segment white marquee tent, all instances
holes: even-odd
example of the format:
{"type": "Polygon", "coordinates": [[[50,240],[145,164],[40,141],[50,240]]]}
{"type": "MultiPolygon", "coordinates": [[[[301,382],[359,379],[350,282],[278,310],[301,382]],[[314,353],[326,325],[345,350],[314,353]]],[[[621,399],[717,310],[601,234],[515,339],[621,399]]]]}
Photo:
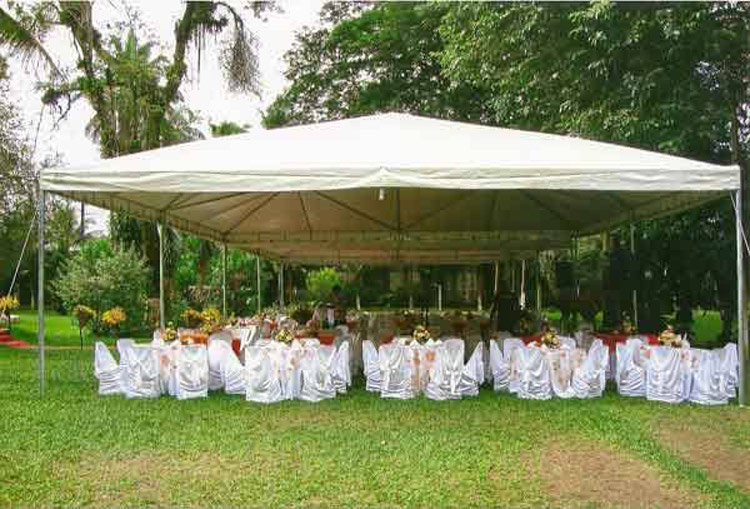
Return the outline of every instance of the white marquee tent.
{"type": "MultiPolygon", "coordinates": [[[[398,114],[372,116],[250,133],[184,144],[103,161],[91,166],[48,169],[41,174],[42,203],[45,191],[173,226],[219,242],[283,261],[307,263],[479,263],[569,246],[571,238],[633,221],[672,213],[732,194],[739,206],[740,171],[737,166],[720,166],[617,145],[563,136],[483,126],[398,114]]],[[[743,360],[747,358],[745,333],[739,349],[743,360]]],[[[738,247],[738,268],[742,268],[742,250],[738,247]]],[[[743,310],[744,289],[737,294],[743,310]]]]}

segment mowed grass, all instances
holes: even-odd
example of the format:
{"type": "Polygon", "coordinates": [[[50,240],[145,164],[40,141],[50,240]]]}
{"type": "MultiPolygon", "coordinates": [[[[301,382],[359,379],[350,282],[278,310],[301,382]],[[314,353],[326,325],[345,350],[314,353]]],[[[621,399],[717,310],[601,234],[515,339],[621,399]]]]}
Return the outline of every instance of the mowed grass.
{"type": "MultiPolygon", "coordinates": [[[[244,398],[217,393],[204,400],[178,401],[165,396],[151,402],[98,396],[91,349],[51,349],[47,354],[47,393],[40,399],[36,350],[13,350],[0,346],[0,506],[141,506],[146,505],[296,507],[612,507],[621,506],[676,507],[750,507],[750,485],[734,481],[720,470],[721,462],[741,465],[750,460],[750,412],[735,405],[711,409],[688,404],[673,406],[620,397],[609,390],[601,400],[528,402],[483,387],[479,397],[450,402],[382,400],[358,386],[345,395],[317,404],[290,402],[269,406],[247,403],[244,398]],[[691,458],[664,436],[692,442],[716,440],[725,456],[712,457],[712,447],[706,447],[705,457],[691,458]],[[598,462],[580,465],[599,450],[598,462]]],[[[63,339],[49,338],[52,345],[78,344],[77,335],[63,339]]]]}

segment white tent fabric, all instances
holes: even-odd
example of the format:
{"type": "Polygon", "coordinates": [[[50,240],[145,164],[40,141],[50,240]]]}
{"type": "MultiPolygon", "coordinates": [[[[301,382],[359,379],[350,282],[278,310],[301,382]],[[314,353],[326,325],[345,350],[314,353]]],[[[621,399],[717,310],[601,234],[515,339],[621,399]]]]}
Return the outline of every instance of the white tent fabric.
{"type": "Polygon", "coordinates": [[[145,219],[162,220],[178,228],[273,258],[302,262],[423,263],[475,263],[500,259],[507,255],[568,246],[571,235],[593,232],[618,223],[674,212],[739,189],[739,167],[721,166],[625,147],[571,137],[498,128],[392,113],[244,134],[184,144],[102,161],[89,166],[44,169],[41,176],[41,189],[113,210],[120,210],[145,219]]]}

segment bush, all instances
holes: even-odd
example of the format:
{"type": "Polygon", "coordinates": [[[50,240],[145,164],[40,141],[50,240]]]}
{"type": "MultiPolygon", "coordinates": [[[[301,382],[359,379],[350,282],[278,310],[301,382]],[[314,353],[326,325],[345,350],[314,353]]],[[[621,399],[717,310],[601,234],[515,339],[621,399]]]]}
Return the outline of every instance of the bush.
{"type": "Polygon", "coordinates": [[[318,301],[325,301],[329,300],[333,287],[341,283],[340,274],[334,269],[329,267],[325,267],[318,270],[314,271],[308,273],[306,279],[306,286],[310,299],[318,301]]]}
{"type": "Polygon", "coordinates": [[[83,244],[80,251],[64,263],[60,276],[53,283],[54,289],[68,311],[72,311],[76,305],[86,305],[97,313],[91,323],[92,329],[98,333],[107,331],[101,320],[103,312],[114,307],[122,308],[127,318],[119,330],[126,332],[142,328],[144,323],[150,272],[144,260],[131,248],[113,247],[108,240],[93,240],[83,244]]]}

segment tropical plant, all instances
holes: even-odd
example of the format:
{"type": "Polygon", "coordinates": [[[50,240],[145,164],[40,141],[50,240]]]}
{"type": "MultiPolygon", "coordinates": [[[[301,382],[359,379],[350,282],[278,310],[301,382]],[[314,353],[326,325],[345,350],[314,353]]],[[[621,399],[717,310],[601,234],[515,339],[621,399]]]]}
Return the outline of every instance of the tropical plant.
{"type": "Polygon", "coordinates": [[[121,307],[117,306],[104,312],[101,320],[103,324],[115,338],[119,337],[120,329],[122,325],[127,319],[127,315],[121,307]]]}

